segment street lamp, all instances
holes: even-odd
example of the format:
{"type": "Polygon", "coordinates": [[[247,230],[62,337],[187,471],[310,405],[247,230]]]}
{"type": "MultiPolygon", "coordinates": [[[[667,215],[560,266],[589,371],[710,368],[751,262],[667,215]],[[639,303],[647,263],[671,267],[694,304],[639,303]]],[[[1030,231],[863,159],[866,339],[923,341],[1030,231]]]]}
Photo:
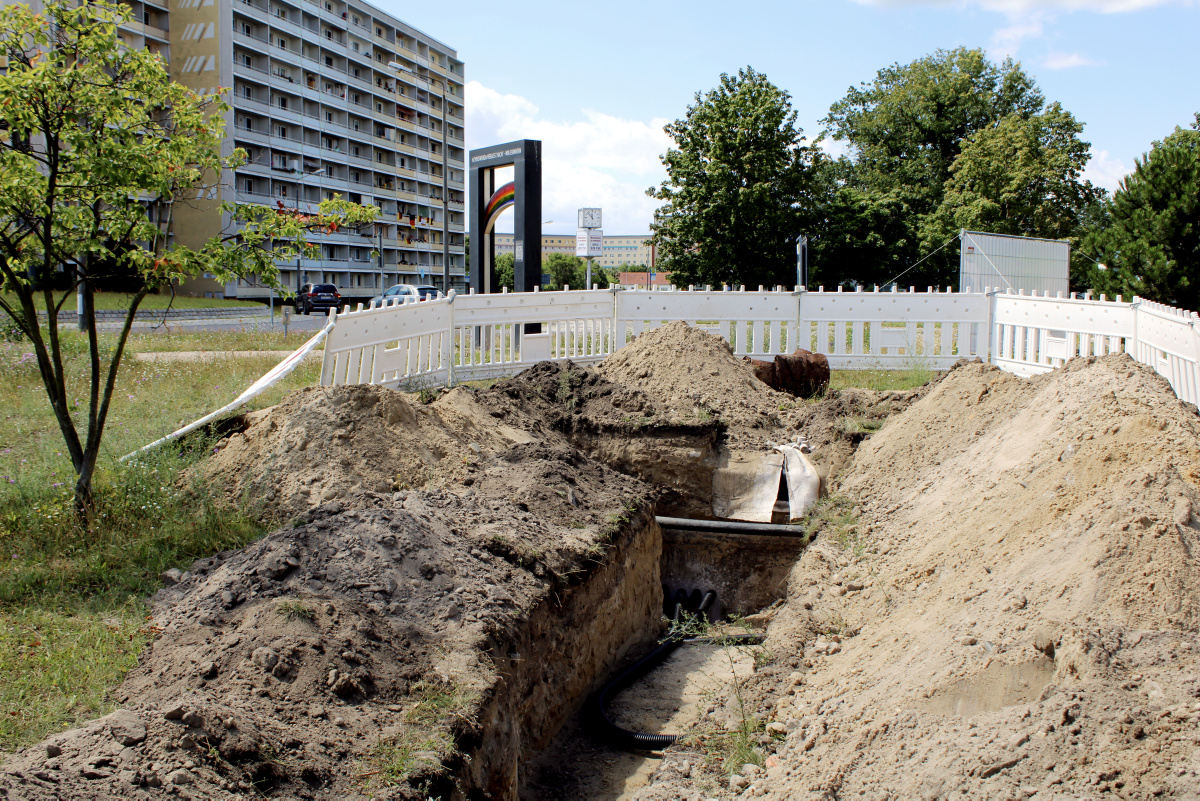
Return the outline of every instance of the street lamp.
{"type": "Polygon", "coordinates": [[[443,292],[448,294],[450,289],[450,275],[448,197],[448,172],[447,149],[446,111],[448,87],[444,80],[422,75],[404,67],[397,62],[389,62],[389,67],[398,72],[404,72],[424,81],[431,85],[435,82],[441,84],[443,93],[441,99],[442,172],[443,238],[443,292]]]}
{"type": "MultiPolygon", "coordinates": [[[[298,250],[297,257],[297,295],[298,297],[302,289],[301,254],[298,250]]],[[[300,212],[300,194],[304,187],[303,182],[298,180],[299,186],[297,191],[296,210],[298,216],[300,212]]],[[[317,176],[326,173],[327,168],[321,168],[310,173],[303,173],[302,169],[293,172],[298,172],[302,175],[317,176]]]]}

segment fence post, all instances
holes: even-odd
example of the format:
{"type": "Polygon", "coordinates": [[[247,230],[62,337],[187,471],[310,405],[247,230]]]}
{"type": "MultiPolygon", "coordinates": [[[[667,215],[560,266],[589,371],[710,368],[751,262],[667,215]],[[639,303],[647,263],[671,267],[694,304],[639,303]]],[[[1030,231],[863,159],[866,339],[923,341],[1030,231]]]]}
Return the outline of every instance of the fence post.
{"type": "Polygon", "coordinates": [[[456,297],[456,291],[452,288],[447,296],[448,306],[449,311],[448,318],[448,326],[447,341],[445,346],[448,351],[448,362],[447,387],[454,387],[456,378],[455,375],[455,361],[456,353],[455,340],[454,301],[456,297]]]}
{"type": "Polygon", "coordinates": [[[985,292],[987,299],[987,349],[987,363],[994,364],[994,352],[995,344],[998,339],[998,333],[995,322],[996,316],[996,297],[998,288],[994,288],[986,287],[985,292]]]}

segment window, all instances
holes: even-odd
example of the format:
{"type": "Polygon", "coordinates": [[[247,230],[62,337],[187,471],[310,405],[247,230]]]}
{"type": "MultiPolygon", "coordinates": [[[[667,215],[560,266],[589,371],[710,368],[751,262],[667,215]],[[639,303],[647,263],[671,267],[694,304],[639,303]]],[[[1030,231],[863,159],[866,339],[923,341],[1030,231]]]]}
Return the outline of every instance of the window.
{"type": "MultiPolygon", "coordinates": [[[[353,71],[353,74],[355,78],[360,78],[360,72],[359,68],[355,67],[353,71]]],[[[355,48],[357,51],[357,46],[355,48]]]]}
{"type": "Polygon", "coordinates": [[[288,101],[286,97],[280,97],[278,100],[278,105],[280,109],[286,110],[288,106],[288,101]]]}
{"type": "Polygon", "coordinates": [[[243,91],[244,97],[249,99],[253,99],[253,89],[249,86],[244,86],[243,91]]]}
{"type": "Polygon", "coordinates": [[[253,59],[251,55],[246,54],[243,56],[244,64],[248,67],[253,67],[253,59]]]}
{"type": "Polygon", "coordinates": [[[377,112],[382,113],[383,111],[383,105],[381,102],[377,102],[377,112]]]}
{"type": "Polygon", "coordinates": [[[360,150],[359,146],[355,145],[352,149],[353,156],[358,157],[360,157],[360,150]]]}
{"type": "Polygon", "coordinates": [[[332,30],[330,29],[325,29],[325,34],[326,38],[332,40],[333,36],[332,30]]]}
{"type": "Polygon", "coordinates": [[[287,39],[280,37],[277,41],[277,46],[283,49],[287,49],[287,39]]]}
{"type": "Polygon", "coordinates": [[[352,50],[355,52],[360,52],[359,43],[355,41],[351,43],[352,50]]]}
{"type": "Polygon", "coordinates": [[[244,125],[246,129],[252,131],[254,128],[252,119],[248,117],[244,119],[244,125]]]}
{"type": "Polygon", "coordinates": [[[379,164],[383,162],[383,154],[384,153],[380,152],[376,154],[376,160],[379,164]]]}
{"type": "Polygon", "coordinates": [[[326,56],[325,59],[325,63],[327,67],[332,67],[333,65],[333,60],[331,56],[326,56]]]}
{"type": "Polygon", "coordinates": [[[352,20],[355,25],[361,25],[361,22],[360,17],[356,16],[352,16],[352,20]]]}
{"type": "Polygon", "coordinates": [[[286,18],[286,10],[281,7],[277,7],[275,11],[277,18],[286,18]]]}
{"type": "Polygon", "coordinates": [[[352,95],[352,101],[357,104],[361,104],[361,97],[357,92],[352,95]]]}
{"type": "Polygon", "coordinates": [[[281,138],[288,138],[288,131],[287,127],[283,126],[279,126],[277,129],[277,136],[281,138]]]}
{"type": "Polygon", "coordinates": [[[351,178],[352,182],[356,183],[360,183],[360,173],[356,171],[351,171],[351,178]]]}
{"type": "Polygon", "coordinates": [[[375,30],[377,36],[382,37],[383,37],[383,32],[382,28],[377,26],[375,30]]]}
{"type": "Polygon", "coordinates": [[[253,30],[250,24],[246,23],[243,23],[242,28],[244,34],[248,35],[252,35],[253,30]]]}
{"type": "Polygon", "coordinates": [[[254,189],[254,183],[252,179],[245,179],[244,189],[246,193],[253,193],[254,189]]]}
{"type": "Polygon", "coordinates": [[[325,113],[326,121],[332,123],[333,121],[333,117],[332,112],[328,111],[325,113]]]}

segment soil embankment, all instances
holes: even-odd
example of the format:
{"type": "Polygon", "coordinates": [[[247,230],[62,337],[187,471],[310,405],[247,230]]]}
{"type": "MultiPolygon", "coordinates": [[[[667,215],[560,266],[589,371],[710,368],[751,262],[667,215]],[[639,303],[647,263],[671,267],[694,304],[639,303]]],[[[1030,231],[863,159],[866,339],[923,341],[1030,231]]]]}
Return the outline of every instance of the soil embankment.
{"type": "Polygon", "coordinates": [[[832,479],[865,434],[846,420],[882,420],[922,395],[916,393],[834,393],[816,405],[804,404],[757,384],[746,366],[720,341],[679,322],[645,334],[610,360],[608,372],[547,363],[486,389],[457,388],[423,404],[418,397],[371,386],[310,388],[252,416],[195,473],[229,498],[285,525],[248,548],[200,560],[154,599],[154,625],[163,631],[115,694],[123,710],[19,752],[0,771],[0,794],[15,798],[268,797],[515,797],[520,766],[540,751],[599,681],[626,655],[661,631],[660,536],[653,510],[711,516],[713,475],[740,453],[749,458],[801,433],[826,457],[818,463],[832,479]]]}
{"type": "Polygon", "coordinates": [[[754,700],[767,764],[730,777],[694,766],[707,764],[695,748],[678,747],[637,799],[685,798],[696,792],[780,799],[851,797],[1097,797],[1197,797],[1200,784],[1200,641],[1200,524],[1194,512],[1200,499],[1200,420],[1154,372],[1123,356],[1074,360],[1063,369],[1027,381],[978,363],[960,365],[908,410],[892,418],[859,451],[839,490],[858,505],[858,521],[837,541],[819,542],[800,558],[789,579],[788,600],[771,622],[766,646],[776,657],[743,688],[754,700]]]}

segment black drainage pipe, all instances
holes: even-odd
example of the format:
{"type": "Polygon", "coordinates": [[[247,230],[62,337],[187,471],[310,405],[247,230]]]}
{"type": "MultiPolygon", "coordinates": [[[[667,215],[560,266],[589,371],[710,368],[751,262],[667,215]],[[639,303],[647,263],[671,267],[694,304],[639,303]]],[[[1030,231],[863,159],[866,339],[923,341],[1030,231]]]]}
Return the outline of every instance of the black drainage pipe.
{"type": "MultiPolygon", "coordinates": [[[[648,654],[610,680],[589,702],[591,716],[595,720],[603,737],[616,747],[630,751],[664,750],[676,742],[678,735],[668,734],[652,734],[628,730],[613,722],[607,711],[608,702],[621,691],[630,687],[667,659],[674,651],[684,644],[728,643],[757,644],[762,642],[764,635],[754,634],[720,637],[683,638],[673,634],[658,645],[648,654]]],[[[699,613],[703,614],[716,598],[715,592],[709,590],[701,603],[699,613]]],[[[679,616],[680,606],[676,607],[676,620],[679,616]]]]}
{"type": "Polygon", "coordinates": [[[656,520],[662,528],[702,531],[717,533],[779,536],[802,538],[804,534],[804,528],[799,526],[726,520],[711,520],[656,516],[656,520]]]}

